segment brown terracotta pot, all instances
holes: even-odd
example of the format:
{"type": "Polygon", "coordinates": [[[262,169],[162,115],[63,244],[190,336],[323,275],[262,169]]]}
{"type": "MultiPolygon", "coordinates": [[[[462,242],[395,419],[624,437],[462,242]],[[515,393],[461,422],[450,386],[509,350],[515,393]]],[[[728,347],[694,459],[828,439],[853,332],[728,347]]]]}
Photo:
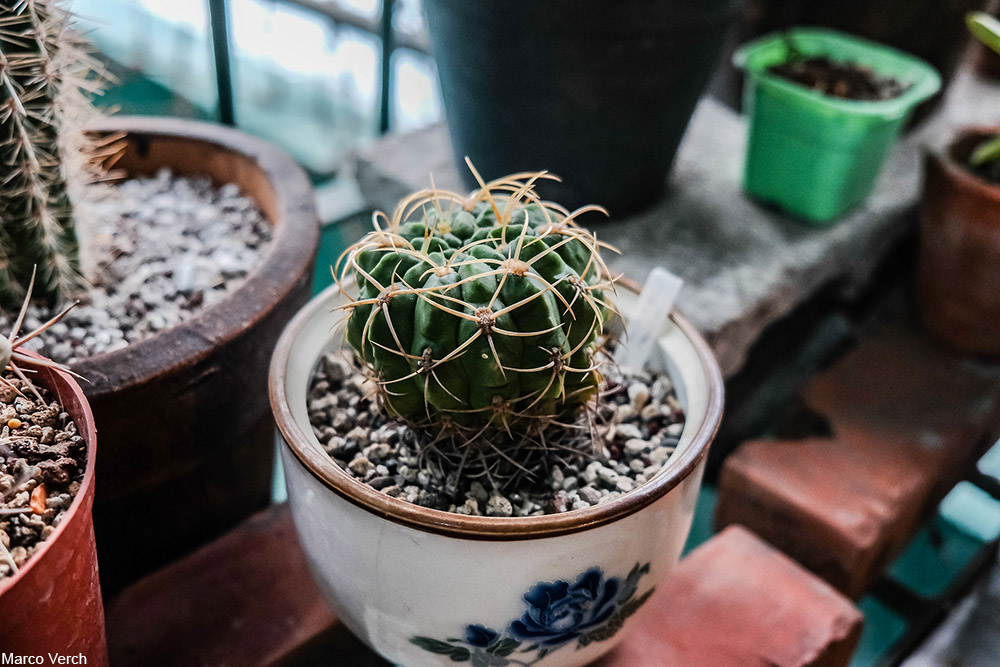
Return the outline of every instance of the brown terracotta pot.
{"type": "Polygon", "coordinates": [[[74,421],[87,446],[87,463],[80,490],[59,526],[15,576],[0,586],[0,652],[18,656],[43,656],[47,665],[49,652],[70,656],[85,655],[87,665],[99,666],[108,664],[103,608],[91,511],[94,499],[94,480],[96,445],[95,421],[85,397],[77,382],[66,373],[40,367],[32,380],[53,392],[74,421]]]}
{"type": "Polygon", "coordinates": [[[990,134],[1000,133],[1000,127],[978,127],[965,130],[945,152],[929,154],[926,161],[926,178],[921,209],[921,233],[919,267],[919,298],[923,323],[929,332],[944,343],[962,351],[987,355],[1000,355],[1000,187],[981,179],[963,166],[975,146],[990,134]]]}
{"type": "Polygon", "coordinates": [[[318,234],[318,222],[311,186],[305,174],[288,156],[266,143],[229,128],[177,119],[111,117],[93,128],[96,133],[124,132],[127,147],[116,167],[131,176],[149,175],[166,166],[179,175],[209,176],[216,184],[235,183],[257,203],[276,230],[270,249],[243,285],[184,324],[118,351],[83,360],[72,367],[89,381],[84,386],[101,432],[100,479],[93,512],[102,566],[102,580],[106,594],[224,532],[269,503],[274,453],[267,388],[267,372],[271,351],[286,321],[309,299],[318,234]]]}

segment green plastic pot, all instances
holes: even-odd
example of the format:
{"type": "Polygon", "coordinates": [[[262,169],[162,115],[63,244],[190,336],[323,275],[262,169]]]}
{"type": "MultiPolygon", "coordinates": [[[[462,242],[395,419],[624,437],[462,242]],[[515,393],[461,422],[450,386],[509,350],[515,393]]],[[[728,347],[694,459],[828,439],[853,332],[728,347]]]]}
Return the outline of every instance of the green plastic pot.
{"type": "Polygon", "coordinates": [[[941,89],[941,80],[936,70],[918,58],[878,44],[830,30],[801,28],[751,41],[736,52],[733,62],[746,73],[744,108],[750,116],[750,124],[743,187],[750,196],[779,207],[815,226],[825,226],[865,200],[873,189],[882,166],[915,107],[941,89]],[[849,61],[869,66],[882,76],[890,76],[911,84],[904,94],[890,100],[874,102],[833,98],[771,74],[769,69],[790,59],[789,42],[804,56],[825,56],[837,61],[849,61]]]}

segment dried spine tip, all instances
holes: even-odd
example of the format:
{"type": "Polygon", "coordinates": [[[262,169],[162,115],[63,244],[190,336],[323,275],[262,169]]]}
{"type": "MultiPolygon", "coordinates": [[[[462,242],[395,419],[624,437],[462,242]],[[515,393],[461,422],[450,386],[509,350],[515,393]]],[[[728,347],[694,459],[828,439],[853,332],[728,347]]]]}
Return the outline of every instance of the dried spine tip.
{"type": "Polygon", "coordinates": [[[64,171],[64,152],[60,136],[64,119],[61,97],[64,90],[78,85],[74,78],[79,66],[77,44],[68,31],[69,15],[57,0],[0,0],[0,164],[3,171],[0,181],[0,307],[16,308],[24,297],[34,268],[38,267],[36,298],[52,304],[72,292],[80,283],[77,239],[72,222],[73,212],[64,171]]]}
{"type": "MultiPolygon", "coordinates": [[[[49,360],[26,355],[19,349],[28,341],[40,335],[63,318],[77,303],[72,304],[38,328],[22,336],[18,335],[27,311],[35,281],[36,273],[33,269],[19,314],[8,337],[0,336],[0,384],[14,390],[18,395],[27,398],[16,385],[1,374],[9,369],[20,381],[23,387],[28,388],[40,402],[45,403],[42,395],[22,370],[24,366],[42,367],[56,369],[80,377],[67,367],[49,360]]],[[[8,423],[8,427],[15,428],[8,423]]]]}
{"type": "Polygon", "coordinates": [[[601,377],[598,368],[599,340],[613,309],[605,294],[614,284],[600,256],[601,245],[591,233],[575,224],[573,218],[595,206],[571,213],[557,204],[541,201],[532,190],[536,180],[553,177],[543,173],[518,174],[484,184],[468,196],[432,188],[404,198],[391,217],[377,213],[374,230],[347,251],[335,271],[339,278],[355,277],[359,294],[348,306],[347,339],[376,381],[386,409],[417,427],[452,433],[459,442],[479,441],[480,450],[490,441],[489,432],[525,434],[555,420],[569,418],[596,394],[601,377]]]}

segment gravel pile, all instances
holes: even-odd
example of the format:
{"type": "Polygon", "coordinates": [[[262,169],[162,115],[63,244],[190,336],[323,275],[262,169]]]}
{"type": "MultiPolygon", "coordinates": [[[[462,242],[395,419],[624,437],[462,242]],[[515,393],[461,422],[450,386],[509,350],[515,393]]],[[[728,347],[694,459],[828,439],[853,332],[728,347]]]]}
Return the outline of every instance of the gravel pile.
{"type": "MultiPolygon", "coordinates": [[[[185,321],[238,286],[258,264],[271,236],[272,229],[254,203],[232,184],[216,188],[206,179],[176,177],[164,169],[154,177],[127,180],[112,187],[108,196],[89,204],[88,218],[94,221],[85,233],[97,259],[92,288],[81,297],[81,303],[61,322],[26,346],[62,363],[120,349],[185,321]]],[[[32,306],[22,330],[33,330],[54,314],[47,308],[32,306]]],[[[0,313],[0,330],[7,330],[15,313],[0,313]]]]}
{"type": "MultiPolygon", "coordinates": [[[[0,585],[26,563],[41,543],[49,537],[59,524],[79,490],[86,465],[86,446],[69,416],[44,388],[38,388],[45,402],[20,397],[12,388],[0,384],[0,546],[0,585]]],[[[26,396],[35,397],[12,373],[3,376],[26,396]]]]}
{"type": "Polygon", "coordinates": [[[673,453],[684,426],[684,416],[668,376],[633,373],[606,378],[593,423],[597,450],[565,457],[563,464],[551,466],[545,479],[520,478],[511,488],[491,488],[489,482],[460,480],[427,464],[427,458],[421,456],[420,441],[428,436],[417,433],[404,423],[386,418],[375,401],[375,385],[358,372],[339,351],[325,356],[312,378],[308,406],[314,432],[325,450],[343,470],[381,492],[419,505],[461,514],[505,517],[543,515],[587,508],[620,497],[652,478],[673,453]]]}

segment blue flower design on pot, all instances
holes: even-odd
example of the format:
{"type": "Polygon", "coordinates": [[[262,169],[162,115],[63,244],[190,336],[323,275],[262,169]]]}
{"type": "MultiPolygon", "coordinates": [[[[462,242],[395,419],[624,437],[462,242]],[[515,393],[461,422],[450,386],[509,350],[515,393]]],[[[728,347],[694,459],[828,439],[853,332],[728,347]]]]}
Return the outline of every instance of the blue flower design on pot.
{"type": "Polygon", "coordinates": [[[532,587],[523,597],[528,606],[521,618],[512,622],[509,627],[510,634],[523,641],[531,641],[547,647],[560,646],[585,634],[590,630],[601,626],[609,620],[618,607],[618,593],[621,586],[620,580],[613,578],[605,579],[600,568],[592,567],[571,584],[565,581],[541,582],[532,587]]]}
{"type": "Polygon", "coordinates": [[[576,577],[574,581],[560,580],[537,583],[521,596],[527,606],[521,616],[507,624],[503,632],[481,624],[465,625],[463,638],[440,640],[424,636],[415,636],[409,641],[425,650],[449,657],[452,662],[471,662],[474,667],[528,666],[537,663],[549,653],[575,641],[578,648],[611,638],[621,629],[626,619],[637,611],[653,592],[652,588],[636,597],[639,579],[649,572],[649,562],[641,566],[637,563],[625,578],[606,577],[600,567],[591,567],[576,577]]]}
{"type": "Polygon", "coordinates": [[[485,648],[494,642],[499,636],[499,632],[481,625],[475,624],[467,626],[465,632],[466,642],[471,646],[485,648]]]}

